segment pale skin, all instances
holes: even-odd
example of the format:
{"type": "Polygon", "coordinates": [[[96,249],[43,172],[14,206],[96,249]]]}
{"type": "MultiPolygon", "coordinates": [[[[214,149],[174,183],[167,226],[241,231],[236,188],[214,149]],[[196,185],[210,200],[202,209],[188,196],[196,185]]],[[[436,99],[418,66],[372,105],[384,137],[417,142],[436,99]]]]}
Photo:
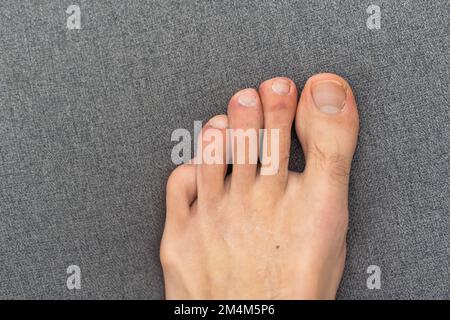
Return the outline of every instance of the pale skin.
{"type": "MultiPolygon", "coordinates": [[[[296,86],[292,80],[280,77],[264,81],[258,89],[246,89],[238,92],[231,98],[226,115],[214,116],[201,131],[216,130],[225,132],[226,128],[279,129],[279,168],[275,174],[262,175],[258,165],[250,162],[234,165],[228,176],[225,158],[222,164],[191,163],[179,166],[170,175],[167,185],[167,217],[160,251],[167,299],[334,299],[343,273],[346,254],[346,236],[348,221],[348,188],[351,163],[357,141],[359,121],[355,99],[349,84],[342,78],[333,74],[319,74],[310,78],[305,84],[299,100],[296,86]],[[306,164],[303,173],[288,171],[292,125],[294,125],[305,156],[306,164]]],[[[203,147],[215,141],[201,141],[203,147]]]]}

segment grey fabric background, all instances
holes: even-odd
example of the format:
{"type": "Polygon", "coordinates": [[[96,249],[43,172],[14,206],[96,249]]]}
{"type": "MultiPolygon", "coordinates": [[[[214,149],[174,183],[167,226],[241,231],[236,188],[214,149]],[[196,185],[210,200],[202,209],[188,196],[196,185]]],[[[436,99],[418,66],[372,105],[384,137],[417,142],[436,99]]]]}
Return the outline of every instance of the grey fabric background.
{"type": "MultiPolygon", "coordinates": [[[[163,286],[158,250],[165,216],[164,189],[166,178],[174,166],[170,159],[172,131],[177,128],[193,129],[193,120],[204,120],[226,110],[227,101],[236,90],[257,85],[263,80],[280,75],[292,77],[300,89],[307,78],[317,72],[335,72],[347,78],[356,92],[361,118],[361,130],[351,178],[350,204],[351,212],[348,261],[338,297],[342,299],[381,298],[450,298],[450,179],[449,28],[449,1],[355,1],[211,1],[1,0],[0,8],[0,298],[139,298],[163,299],[163,286]],[[66,268],[72,264],[80,265],[82,273],[82,290],[69,291],[66,287],[66,268]],[[368,30],[366,8],[372,3],[382,7],[382,25],[380,30],[368,30]],[[81,6],[82,30],[68,30],[66,9],[71,3],[81,6]],[[382,271],[381,290],[367,290],[368,265],[379,265],[382,271]]],[[[304,158],[296,140],[292,150],[291,169],[301,170],[304,158]]]]}

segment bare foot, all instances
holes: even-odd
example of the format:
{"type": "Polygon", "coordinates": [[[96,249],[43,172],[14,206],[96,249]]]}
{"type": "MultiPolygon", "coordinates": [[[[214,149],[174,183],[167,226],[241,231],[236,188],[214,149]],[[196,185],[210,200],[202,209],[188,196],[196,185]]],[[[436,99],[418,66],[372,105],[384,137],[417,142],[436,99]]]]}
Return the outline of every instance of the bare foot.
{"type": "MultiPolygon", "coordinates": [[[[206,138],[208,133],[225,133],[226,128],[239,129],[279,129],[279,145],[275,148],[268,138],[269,156],[279,151],[279,166],[275,174],[261,174],[260,166],[250,161],[251,147],[249,142],[244,145],[246,156],[244,163],[233,165],[232,173],[226,177],[227,167],[224,154],[222,163],[185,164],[175,169],[169,179],[167,186],[167,217],[161,248],[161,259],[165,278],[166,298],[171,299],[334,299],[342,276],[346,253],[346,236],[348,220],[348,188],[350,167],[357,140],[358,126],[358,114],[353,94],[347,82],[334,74],[318,74],[308,79],[297,105],[297,91],[294,83],[286,78],[276,78],[263,82],[258,90],[248,89],[236,93],[229,102],[227,115],[220,115],[211,119],[202,130],[202,147],[218,141],[206,138]],[[288,171],[291,129],[294,118],[297,132],[306,158],[305,170],[301,173],[288,171]]],[[[223,134],[224,151],[231,138],[223,134]]],[[[237,158],[237,143],[233,148],[233,164],[237,158]]]]}

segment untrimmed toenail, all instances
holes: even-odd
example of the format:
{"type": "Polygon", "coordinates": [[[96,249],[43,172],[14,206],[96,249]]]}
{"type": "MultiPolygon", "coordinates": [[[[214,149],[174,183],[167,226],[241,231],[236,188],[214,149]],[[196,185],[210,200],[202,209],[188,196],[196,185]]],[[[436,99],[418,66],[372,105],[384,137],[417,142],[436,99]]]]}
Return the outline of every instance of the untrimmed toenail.
{"type": "Polygon", "coordinates": [[[318,109],[325,113],[330,114],[334,114],[338,113],[342,111],[344,107],[346,98],[346,91],[344,86],[337,81],[329,80],[325,80],[313,84],[312,89],[312,95],[314,102],[318,109]]]}
{"type": "Polygon", "coordinates": [[[257,102],[256,95],[254,91],[252,90],[244,90],[238,97],[238,102],[243,106],[248,107],[252,107],[256,106],[257,102]]]}
{"type": "Polygon", "coordinates": [[[290,81],[289,81],[285,79],[278,79],[274,81],[272,85],[272,90],[276,93],[280,95],[287,95],[290,91],[290,81]]]}

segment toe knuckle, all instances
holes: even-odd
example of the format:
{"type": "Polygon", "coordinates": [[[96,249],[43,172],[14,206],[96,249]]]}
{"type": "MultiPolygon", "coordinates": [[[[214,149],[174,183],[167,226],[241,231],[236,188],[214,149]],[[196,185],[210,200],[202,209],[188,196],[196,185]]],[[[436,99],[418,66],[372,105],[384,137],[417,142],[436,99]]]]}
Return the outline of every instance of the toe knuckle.
{"type": "Polygon", "coordinates": [[[179,185],[183,180],[185,176],[188,169],[188,165],[184,164],[174,169],[169,176],[167,182],[166,187],[167,191],[172,191],[178,188],[179,185]]]}
{"type": "Polygon", "coordinates": [[[324,152],[319,146],[315,145],[312,152],[316,163],[320,168],[322,170],[329,172],[329,176],[332,181],[345,184],[348,180],[350,173],[350,164],[351,160],[347,157],[338,152],[324,152]]]}
{"type": "Polygon", "coordinates": [[[162,265],[162,266],[166,267],[168,266],[172,266],[176,264],[178,259],[177,258],[178,256],[177,251],[174,247],[169,245],[166,240],[161,243],[160,252],[160,261],[162,265]]]}
{"type": "Polygon", "coordinates": [[[168,266],[172,265],[174,261],[173,256],[170,252],[169,250],[163,248],[166,248],[162,246],[160,252],[160,261],[163,266],[168,266]]]}
{"type": "Polygon", "coordinates": [[[334,181],[346,184],[350,174],[350,171],[347,162],[347,160],[342,157],[337,155],[337,156],[332,158],[330,161],[331,165],[330,166],[330,176],[334,181]]]}

